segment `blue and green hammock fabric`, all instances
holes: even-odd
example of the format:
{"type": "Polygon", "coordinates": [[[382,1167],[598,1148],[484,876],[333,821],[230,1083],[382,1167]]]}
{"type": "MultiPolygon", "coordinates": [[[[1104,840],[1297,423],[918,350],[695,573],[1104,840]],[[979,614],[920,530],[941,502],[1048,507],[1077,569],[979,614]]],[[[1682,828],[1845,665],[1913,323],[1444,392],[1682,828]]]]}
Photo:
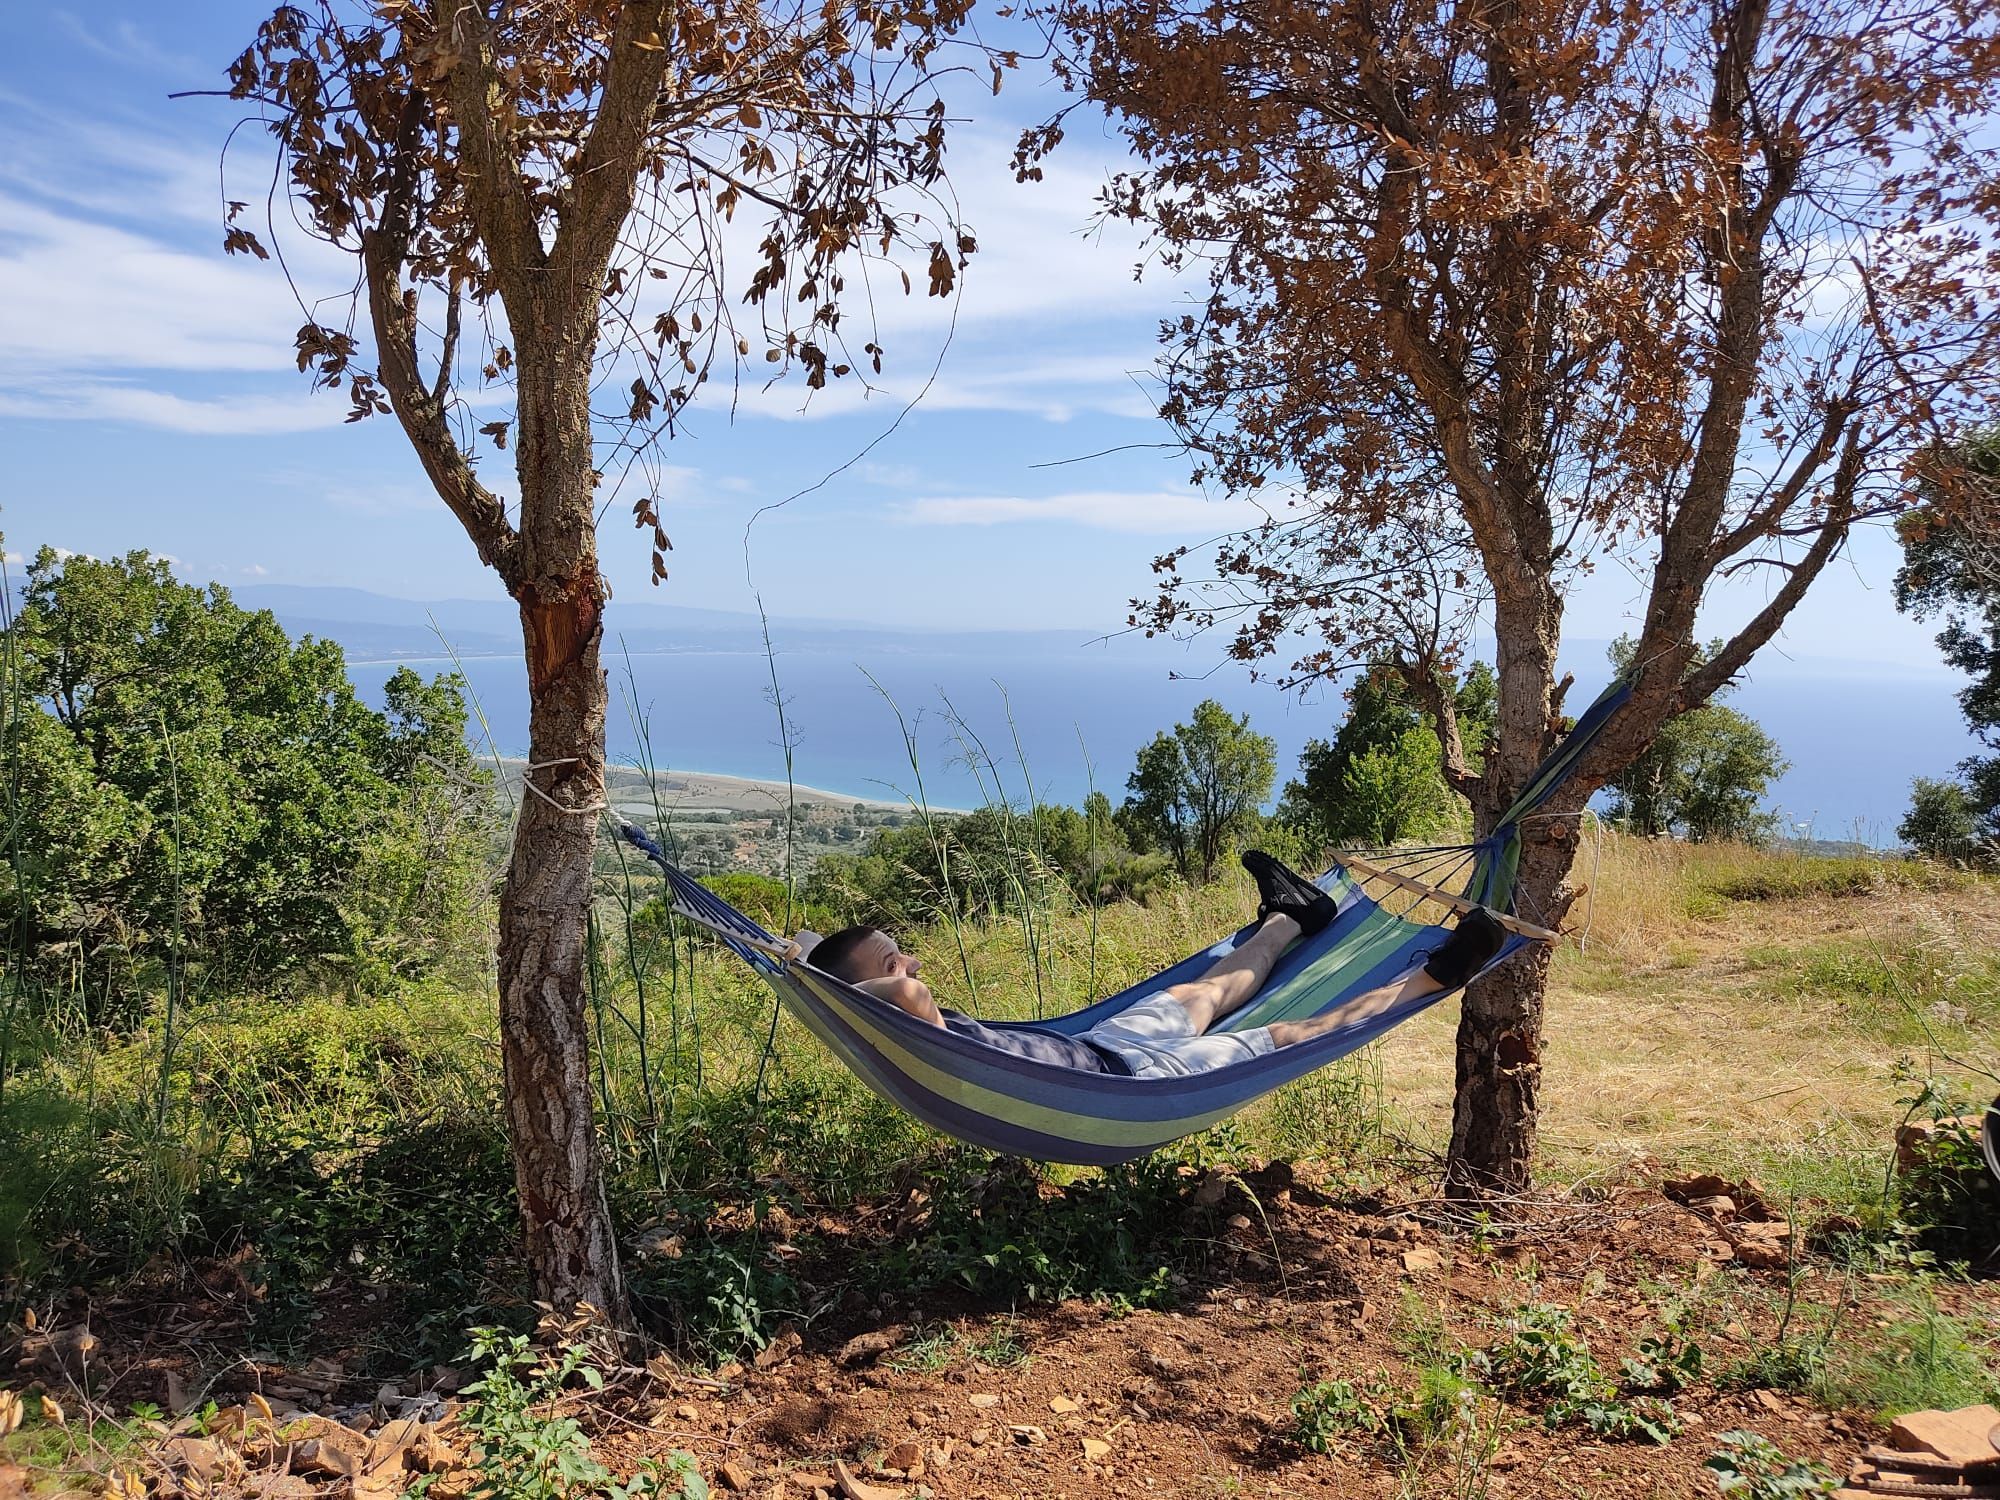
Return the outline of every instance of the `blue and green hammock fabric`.
{"type": "MultiPolygon", "coordinates": [[[[786,1006],[833,1054],[887,1101],[960,1140],[1005,1154],[1085,1165],[1108,1165],[1137,1157],[1227,1118],[1274,1089],[1365,1046],[1451,992],[1423,996],[1273,1052],[1182,1078],[1139,1078],[1097,1073],[1025,1059],[925,1022],[809,964],[794,944],[774,936],[673,865],[645,831],[623,822],[620,835],[660,867],[671,889],[673,910],[714,932],[762,975],[786,1006]]],[[[1215,1028],[1232,1031],[1318,1016],[1410,972],[1449,933],[1449,927],[1395,914],[1364,888],[1367,877],[1338,864],[1318,882],[1337,899],[1338,915],[1324,931],[1288,949],[1258,996],[1215,1028]]],[[[1414,879],[1439,890],[1455,878],[1463,881],[1467,899],[1507,911],[1518,859],[1519,824],[1562,782],[1596,732],[1630,693],[1621,680],[1587,711],[1492,834],[1478,844],[1393,851],[1414,879]]],[[[1193,979],[1255,931],[1247,927],[1144,981],[1070,1015],[1020,1024],[1076,1035],[1174,984],[1193,979]]],[[[1486,968],[1504,962],[1532,939],[1512,931],[1486,968]]]]}

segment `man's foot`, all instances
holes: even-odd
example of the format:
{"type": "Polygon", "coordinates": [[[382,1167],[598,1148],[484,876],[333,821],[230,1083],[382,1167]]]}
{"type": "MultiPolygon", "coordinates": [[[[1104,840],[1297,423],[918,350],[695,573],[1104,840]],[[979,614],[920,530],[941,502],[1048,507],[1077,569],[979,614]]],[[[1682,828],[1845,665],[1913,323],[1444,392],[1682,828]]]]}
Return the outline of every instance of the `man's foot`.
{"type": "Polygon", "coordinates": [[[1303,936],[1312,936],[1325,928],[1338,912],[1337,902],[1314,883],[1293,871],[1263,851],[1251,850],[1243,853],[1240,861],[1256,882],[1260,897],[1259,918],[1280,914],[1297,921],[1303,936]]]}
{"type": "Polygon", "coordinates": [[[1465,984],[1489,962],[1506,940],[1507,931],[1486,908],[1480,907],[1462,916],[1451,934],[1434,950],[1424,966],[1424,971],[1448,989],[1455,989],[1465,984]]]}

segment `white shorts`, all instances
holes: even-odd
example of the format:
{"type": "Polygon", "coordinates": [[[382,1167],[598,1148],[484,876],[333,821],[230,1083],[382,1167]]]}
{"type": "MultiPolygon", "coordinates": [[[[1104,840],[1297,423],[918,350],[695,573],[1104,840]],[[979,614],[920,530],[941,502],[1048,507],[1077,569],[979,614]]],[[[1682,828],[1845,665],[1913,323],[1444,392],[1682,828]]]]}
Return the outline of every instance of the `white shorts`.
{"type": "Polygon", "coordinates": [[[1275,1048],[1269,1027],[1253,1028],[1235,1032],[1196,1034],[1186,1008],[1169,995],[1159,994],[1133,1003],[1116,1016],[1082,1034],[1082,1038],[1122,1058],[1134,1077],[1151,1078],[1185,1076],[1266,1054],[1275,1048]]]}

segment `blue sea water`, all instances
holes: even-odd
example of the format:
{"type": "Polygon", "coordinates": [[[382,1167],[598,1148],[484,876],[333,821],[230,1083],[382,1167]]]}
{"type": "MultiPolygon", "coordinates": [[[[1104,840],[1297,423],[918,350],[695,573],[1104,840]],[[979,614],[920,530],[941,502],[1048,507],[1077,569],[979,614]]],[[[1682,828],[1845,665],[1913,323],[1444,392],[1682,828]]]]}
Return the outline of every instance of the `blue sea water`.
{"type": "MultiPolygon", "coordinates": [[[[925,796],[934,807],[973,806],[986,797],[952,721],[953,709],[999,763],[1006,796],[1025,801],[1024,761],[1042,799],[1078,804],[1092,785],[1120,801],[1137,750],[1160,730],[1187,718],[1201,698],[1214,696],[1277,741],[1280,786],[1309,738],[1331,734],[1346,710],[1337,688],[1305,700],[1169,645],[1153,650],[1132,645],[1002,655],[901,649],[876,652],[781,650],[777,663],[800,783],[860,798],[900,800],[918,793],[896,710],[915,737],[925,796]]],[[[1792,764],[1770,798],[1789,832],[1808,822],[1813,836],[1892,844],[1913,775],[1944,776],[1974,748],[1955,703],[1956,679],[1946,673],[1779,659],[1760,666],[1730,703],[1765,725],[1792,764]]],[[[767,660],[759,654],[719,651],[607,655],[614,697],[607,737],[613,760],[634,761],[644,721],[658,767],[781,780],[786,773],[767,660]]],[[[526,753],[526,675],[517,657],[468,657],[461,663],[502,755],[526,753]]],[[[1601,644],[1577,642],[1572,710],[1582,707],[1607,673],[1601,644]]],[[[374,701],[396,662],[356,662],[350,669],[358,687],[374,701]]],[[[450,669],[448,660],[412,662],[427,673],[450,669]]]]}

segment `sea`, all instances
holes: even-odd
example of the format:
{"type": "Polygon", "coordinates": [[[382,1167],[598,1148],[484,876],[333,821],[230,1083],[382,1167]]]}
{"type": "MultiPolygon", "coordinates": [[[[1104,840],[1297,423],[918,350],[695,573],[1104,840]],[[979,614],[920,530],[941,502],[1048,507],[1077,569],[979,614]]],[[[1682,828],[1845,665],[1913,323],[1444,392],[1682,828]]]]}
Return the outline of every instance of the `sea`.
{"type": "MultiPolygon", "coordinates": [[[[1338,686],[1295,694],[1168,642],[999,652],[927,651],[919,645],[787,649],[781,641],[774,663],[760,653],[739,650],[606,652],[612,692],[608,742],[611,758],[624,763],[783,781],[789,738],[796,782],[860,799],[965,809],[997,797],[1079,804],[1093,788],[1121,801],[1138,749],[1212,696],[1277,742],[1280,788],[1309,738],[1330,736],[1346,712],[1338,686]]],[[[1913,776],[1944,776],[1975,749],[1955,702],[1959,680],[1945,672],[1799,658],[1762,662],[1729,701],[1773,734],[1791,764],[1768,798],[1783,837],[1893,845],[1913,776]]],[[[404,660],[424,673],[462,670],[483,723],[472,732],[480,751],[516,757],[527,752],[527,682],[518,656],[493,655],[352,661],[349,671],[363,694],[379,703],[382,683],[404,660]]],[[[1602,643],[1576,642],[1572,650],[1577,680],[1568,706],[1579,711],[1608,676],[1602,643]]]]}

